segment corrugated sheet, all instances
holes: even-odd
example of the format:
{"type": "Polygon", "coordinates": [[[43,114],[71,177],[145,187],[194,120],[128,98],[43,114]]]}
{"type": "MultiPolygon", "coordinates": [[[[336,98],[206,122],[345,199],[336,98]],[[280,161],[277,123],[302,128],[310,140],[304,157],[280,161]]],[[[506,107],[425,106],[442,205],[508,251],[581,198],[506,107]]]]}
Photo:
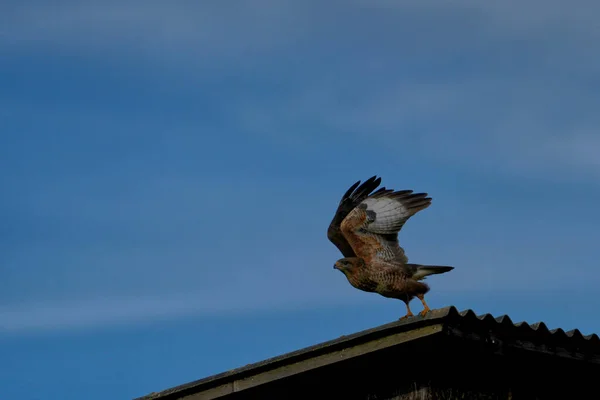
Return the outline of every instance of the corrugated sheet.
{"type": "Polygon", "coordinates": [[[565,351],[582,355],[584,359],[597,360],[600,353],[600,339],[597,334],[583,335],[577,328],[566,332],[562,329],[549,329],[544,322],[530,323],[522,322],[514,323],[508,315],[494,317],[490,314],[477,315],[473,310],[458,311],[454,306],[433,310],[424,317],[418,316],[390,323],[318,344],[292,352],[251,364],[157,393],[137,399],[147,399],[166,398],[179,392],[202,392],[205,388],[264,372],[333,352],[350,348],[399,333],[416,333],[423,327],[443,326],[449,335],[468,336],[471,340],[493,342],[495,338],[506,343],[519,344],[528,343],[529,349],[533,343],[534,351],[543,350],[553,352],[553,348],[561,348],[565,351]]]}
{"type": "Polygon", "coordinates": [[[529,323],[525,322],[514,323],[508,315],[503,315],[498,317],[494,317],[488,313],[481,315],[476,315],[474,311],[470,309],[460,312],[453,306],[434,311],[437,314],[434,318],[442,319],[449,323],[461,320],[465,323],[474,324],[474,326],[483,324],[492,329],[506,329],[520,335],[536,336],[541,339],[548,338],[552,340],[567,341],[585,342],[592,345],[600,345],[600,337],[596,334],[584,335],[577,329],[566,331],[560,328],[554,329],[549,329],[544,322],[529,323]]]}

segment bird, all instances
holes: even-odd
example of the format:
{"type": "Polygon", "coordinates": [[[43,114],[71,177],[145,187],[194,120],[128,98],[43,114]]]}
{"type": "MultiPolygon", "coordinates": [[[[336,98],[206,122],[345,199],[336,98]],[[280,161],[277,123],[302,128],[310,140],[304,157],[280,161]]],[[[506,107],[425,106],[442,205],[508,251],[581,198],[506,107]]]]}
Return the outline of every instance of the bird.
{"type": "Polygon", "coordinates": [[[333,268],[342,272],[353,287],[362,291],[376,293],[387,298],[399,299],[405,303],[406,313],[400,320],[414,316],[409,303],[416,297],[422,302],[423,310],[418,314],[424,317],[430,310],[423,296],[431,289],[423,280],[430,275],[446,273],[455,268],[451,266],[414,264],[409,262],[404,250],[399,243],[398,234],[410,217],[427,208],[431,205],[432,198],[426,193],[416,193],[412,190],[394,190],[382,187],[377,190],[381,182],[381,178],[374,175],[361,184],[360,180],[354,183],[343,195],[327,230],[327,237],[344,256],[335,262],[333,268]]]}

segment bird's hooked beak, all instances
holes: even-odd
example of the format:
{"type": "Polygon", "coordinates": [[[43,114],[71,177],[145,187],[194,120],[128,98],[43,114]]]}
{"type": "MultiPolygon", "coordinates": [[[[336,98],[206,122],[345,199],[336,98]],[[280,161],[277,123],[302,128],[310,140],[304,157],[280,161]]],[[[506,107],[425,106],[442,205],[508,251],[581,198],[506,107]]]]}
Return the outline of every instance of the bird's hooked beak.
{"type": "Polygon", "coordinates": [[[338,266],[337,261],[335,264],[334,262],[333,269],[339,269],[338,266]]]}

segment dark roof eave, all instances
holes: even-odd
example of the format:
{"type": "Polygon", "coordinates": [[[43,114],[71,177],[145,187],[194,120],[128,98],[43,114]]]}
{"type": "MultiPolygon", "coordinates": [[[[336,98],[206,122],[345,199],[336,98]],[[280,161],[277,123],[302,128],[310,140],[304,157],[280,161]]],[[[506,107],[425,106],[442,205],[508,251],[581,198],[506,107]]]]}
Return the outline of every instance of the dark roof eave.
{"type": "Polygon", "coordinates": [[[385,348],[443,332],[446,325],[452,325],[448,333],[458,336],[468,337],[473,340],[489,340],[494,344],[495,335],[488,333],[495,331],[524,339],[509,345],[535,351],[548,351],[545,345],[540,346],[535,344],[541,340],[545,342],[550,341],[561,350],[563,355],[572,355],[573,351],[566,350],[562,348],[574,348],[585,359],[586,350],[595,349],[600,355],[600,340],[596,334],[584,336],[577,330],[566,332],[561,329],[550,330],[542,323],[531,324],[523,323],[514,324],[507,315],[495,318],[488,314],[477,316],[471,309],[460,313],[454,306],[433,310],[424,317],[416,317],[387,324],[319,344],[192,382],[135,399],[140,400],[179,398],[183,395],[202,392],[210,397],[214,397],[254,387],[281,378],[385,348]]]}

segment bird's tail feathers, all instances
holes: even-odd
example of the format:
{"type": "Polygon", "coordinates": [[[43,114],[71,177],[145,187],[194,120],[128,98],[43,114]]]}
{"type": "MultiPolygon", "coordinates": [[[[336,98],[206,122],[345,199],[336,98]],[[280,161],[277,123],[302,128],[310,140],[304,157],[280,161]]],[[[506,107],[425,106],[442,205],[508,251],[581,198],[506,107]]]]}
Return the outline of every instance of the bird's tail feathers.
{"type": "Polygon", "coordinates": [[[448,266],[444,266],[422,265],[417,265],[413,264],[414,267],[416,267],[415,272],[412,277],[414,279],[419,280],[423,279],[427,276],[435,274],[440,274],[448,272],[454,269],[454,267],[448,266]]]}

